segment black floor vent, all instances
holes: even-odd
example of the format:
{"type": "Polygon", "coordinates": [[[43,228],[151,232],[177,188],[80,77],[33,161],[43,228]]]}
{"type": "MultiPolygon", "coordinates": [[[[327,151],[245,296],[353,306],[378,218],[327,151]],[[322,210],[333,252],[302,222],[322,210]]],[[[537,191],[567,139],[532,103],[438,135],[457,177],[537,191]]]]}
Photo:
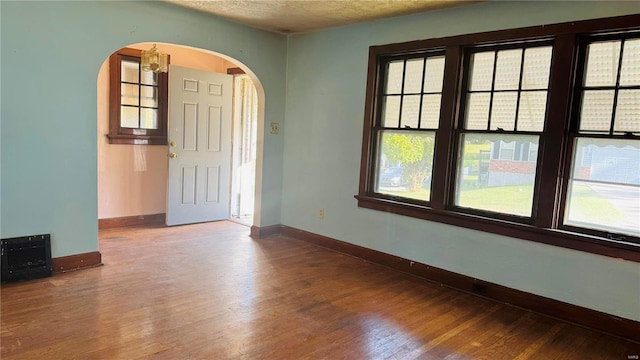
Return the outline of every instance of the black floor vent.
{"type": "Polygon", "coordinates": [[[50,234],[44,234],[40,235],[35,235],[4,239],[1,240],[1,278],[2,282],[25,280],[50,276],[52,275],[52,262],[51,257],[50,234]]]}

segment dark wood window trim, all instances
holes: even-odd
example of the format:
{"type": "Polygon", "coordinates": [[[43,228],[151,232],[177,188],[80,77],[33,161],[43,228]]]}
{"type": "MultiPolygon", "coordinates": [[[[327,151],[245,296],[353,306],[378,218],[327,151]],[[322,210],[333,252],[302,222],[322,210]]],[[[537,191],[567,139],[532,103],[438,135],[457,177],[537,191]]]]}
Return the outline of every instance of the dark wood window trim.
{"type": "Polygon", "coordinates": [[[110,70],[109,91],[109,134],[107,134],[110,144],[153,145],[167,145],[168,77],[168,73],[158,73],[158,129],[141,129],[125,128],[120,126],[121,88],[121,63],[123,59],[140,62],[141,50],[129,48],[123,48],[111,55],[109,61],[110,70]]]}
{"type": "Polygon", "coordinates": [[[585,37],[621,31],[640,30],[640,14],[574,22],[415,41],[371,47],[369,52],[368,77],[366,95],[359,191],[357,196],[358,206],[537,242],[633,261],[640,262],[640,239],[633,237],[622,239],[608,238],[601,233],[594,233],[561,225],[571,153],[571,140],[570,125],[575,111],[573,107],[578,56],[581,42],[585,37]],[[494,213],[460,211],[452,205],[457,143],[456,133],[459,119],[461,92],[464,73],[462,68],[466,49],[517,42],[540,41],[553,41],[553,49],[546,124],[539,148],[538,170],[533,202],[533,215],[525,220],[507,216],[496,217],[494,213]],[[445,76],[439,129],[437,130],[430,202],[421,202],[374,192],[376,144],[375,140],[378,103],[382,59],[390,57],[437,50],[445,52],[445,76]]]}

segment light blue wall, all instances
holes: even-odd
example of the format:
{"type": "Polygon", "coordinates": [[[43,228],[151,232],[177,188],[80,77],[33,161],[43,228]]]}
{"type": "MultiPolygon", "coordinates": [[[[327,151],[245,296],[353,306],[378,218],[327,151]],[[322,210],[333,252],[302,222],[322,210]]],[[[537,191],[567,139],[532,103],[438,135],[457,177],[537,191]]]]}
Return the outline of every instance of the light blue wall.
{"type": "MultiPolygon", "coordinates": [[[[41,233],[52,233],[52,257],[97,251],[97,186],[96,95],[98,70],[105,59],[114,51],[129,44],[148,41],[180,44],[213,51],[233,57],[253,70],[260,80],[266,93],[265,122],[284,122],[286,52],[286,37],[243,26],[214,17],[160,2],[17,2],[1,1],[1,15],[1,179],[1,238],[41,233]]],[[[283,137],[266,134],[264,141],[264,166],[262,196],[262,226],[280,223],[283,137]]]]}
{"type": "Polygon", "coordinates": [[[293,36],[289,37],[287,79],[282,218],[283,224],[364,246],[491,282],[632,319],[640,321],[640,264],[411,218],[360,208],[354,198],[358,188],[368,50],[368,46],[406,41],[626,14],[640,12],[640,2],[572,2],[565,3],[493,2],[391,19],[293,36]],[[325,220],[316,219],[319,208],[325,208],[325,220]]]}
{"type": "Polygon", "coordinates": [[[96,123],[96,78],[101,63],[115,50],[128,44],[146,41],[173,43],[212,50],[233,57],[253,70],[266,89],[265,123],[281,122],[281,135],[265,134],[261,226],[281,223],[436,266],[466,275],[640,321],[640,264],[359,208],[354,197],[358,187],[368,46],[373,45],[523,26],[640,12],[639,5],[633,2],[514,3],[498,2],[403,17],[289,37],[288,46],[285,37],[231,23],[217,18],[157,2],[0,2],[0,49],[1,105],[0,132],[1,238],[38,233],[52,233],[52,253],[56,257],[98,250],[97,236],[96,123]],[[316,219],[318,208],[326,209],[325,220],[316,219]]]}

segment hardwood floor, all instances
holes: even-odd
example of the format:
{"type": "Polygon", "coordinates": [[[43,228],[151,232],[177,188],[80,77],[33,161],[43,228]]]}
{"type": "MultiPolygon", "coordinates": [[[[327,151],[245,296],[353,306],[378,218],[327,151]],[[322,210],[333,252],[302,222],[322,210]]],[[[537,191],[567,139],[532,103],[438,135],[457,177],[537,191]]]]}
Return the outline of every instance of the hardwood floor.
{"type": "Polygon", "coordinates": [[[169,228],[151,227],[112,229],[100,231],[100,245],[104,266],[23,283],[3,284],[1,291],[1,359],[416,359],[623,359],[640,354],[640,345],[433,284],[424,280],[293,239],[278,236],[259,240],[249,239],[249,228],[232,222],[219,222],[169,228]]]}

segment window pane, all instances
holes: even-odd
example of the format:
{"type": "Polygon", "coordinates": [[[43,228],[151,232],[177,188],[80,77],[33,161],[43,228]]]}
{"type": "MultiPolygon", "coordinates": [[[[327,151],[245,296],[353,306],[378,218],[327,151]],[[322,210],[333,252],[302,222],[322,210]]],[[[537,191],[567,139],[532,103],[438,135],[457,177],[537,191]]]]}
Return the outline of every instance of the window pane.
{"type": "Polygon", "coordinates": [[[145,129],[158,129],[157,113],[158,109],[140,108],[140,128],[145,129]]]}
{"type": "Polygon", "coordinates": [[[402,87],[402,77],[403,73],[404,61],[397,61],[388,63],[387,75],[386,94],[400,94],[402,87]]]}
{"type": "Polygon", "coordinates": [[[629,40],[625,41],[621,70],[620,85],[627,86],[640,85],[640,39],[633,40],[629,40]]]}
{"type": "Polygon", "coordinates": [[[522,85],[522,89],[546,89],[548,86],[552,53],[552,46],[548,46],[544,47],[529,48],[525,50],[522,85]]]}
{"type": "Polygon", "coordinates": [[[141,86],[141,106],[154,107],[158,107],[158,100],[157,87],[147,86],[141,86]]]}
{"type": "Polygon", "coordinates": [[[494,90],[517,90],[519,87],[520,72],[522,53],[522,49],[499,51],[497,55],[496,73],[494,90]]]}
{"type": "Polygon", "coordinates": [[[402,110],[401,127],[405,127],[408,126],[412,128],[418,128],[418,117],[420,106],[420,95],[411,95],[405,96],[403,98],[402,110]]]}
{"type": "Polygon", "coordinates": [[[150,71],[142,71],[141,74],[141,83],[147,85],[158,85],[157,78],[158,80],[158,73],[150,71]]]}
{"type": "Polygon", "coordinates": [[[466,129],[475,130],[488,130],[488,121],[490,97],[490,94],[486,93],[474,93],[470,94],[467,106],[467,110],[466,129]]]}
{"type": "Polygon", "coordinates": [[[441,99],[441,95],[424,95],[423,98],[421,119],[421,123],[420,127],[425,128],[436,129],[439,125],[440,113],[441,99]]]}
{"type": "Polygon", "coordinates": [[[579,131],[590,131],[609,132],[610,128],[612,114],[613,110],[614,90],[586,90],[584,92],[581,113],[580,126],[579,131]]]}
{"type": "MultiPolygon", "coordinates": [[[[455,196],[455,205],[466,208],[489,211],[520,216],[531,216],[533,199],[533,190],[536,172],[536,159],[529,159],[527,153],[522,149],[537,149],[539,136],[521,135],[469,134],[463,134],[461,140],[461,153],[460,160],[457,166],[457,184],[455,196]],[[496,150],[503,145],[498,156],[491,156],[491,152],[496,150]]],[[[537,152],[533,152],[533,156],[537,157],[537,152]]]]}
{"type": "Polygon", "coordinates": [[[590,44],[587,49],[587,60],[585,82],[585,86],[615,86],[616,82],[620,52],[621,41],[611,41],[607,42],[600,42],[590,44]]]}
{"type": "Polygon", "coordinates": [[[139,105],[139,86],[131,84],[121,84],[121,105],[133,105],[135,106],[139,105]]]}
{"type": "Polygon", "coordinates": [[[121,82],[139,83],[139,63],[137,62],[122,60],[121,63],[121,82]]]}
{"type": "Polygon", "coordinates": [[[432,57],[427,59],[426,66],[426,71],[423,90],[425,92],[441,92],[442,90],[444,72],[445,58],[443,55],[438,57],[432,57]]]}
{"type": "Polygon", "coordinates": [[[470,91],[486,91],[491,90],[493,75],[494,57],[495,52],[486,52],[476,53],[471,56],[470,78],[471,76],[470,87],[470,91]]]}
{"type": "Polygon", "coordinates": [[[515,130],[515,120],[517,100],[517,92],[505,92],[503,93],[494,93],[494,95],[491,113],[491,130],[496,130],[497,128],[501,128],[505,130],[515,130]]]}
{"type": "Polygon", "coordinates": [[[614,127],[614,132],[640,132],[640,90],[619,90],[614,127]]]}
{"type": "Polygon", "coordinates": [[[411,59],[406,62],[405,78],[404,87],[404,93],[421,93],[421,88],[424,63],[424,59],[411,59]]]}
{"type": "Polygon", "coordinates": [[[377,162],[377,179],[376,192],[413,199],[430,201],[430,189],[435,137],[435,132],[423,132],[383,131],[379,139],[380,147],[377,162]]]}
{"type": "Polygon", "coordinates": [[[120,126],[126,128],[139,128],[139,108],[137,107],[121,106],[121,113],[120,122],[121,122],[120,126]]]}
{"type": "Polygon", "coordinates": [[[575,149],[566,207],[565,224],[610,232],[640,236],[640,168],[640,145],[638,140],[595,139],[579,138],[575,145],[575,149]]]}
{"type": "Polygon", "coordinates": [[[383,116],[382,123],[382,127],[392,127],[397,128],[399,125],[400,98],[400,96],[386,96],[384,100],[383,116]]]}
{"type": "Polygon", "coordinates": [[[530,92],[522,92],[520,96],[520,102],[518,112],[518,119],[517,130],[522,131],[542,131],[544,126],[544,122],[546,110],[547,92],[545,91],[534,91],[530,92]]]}

